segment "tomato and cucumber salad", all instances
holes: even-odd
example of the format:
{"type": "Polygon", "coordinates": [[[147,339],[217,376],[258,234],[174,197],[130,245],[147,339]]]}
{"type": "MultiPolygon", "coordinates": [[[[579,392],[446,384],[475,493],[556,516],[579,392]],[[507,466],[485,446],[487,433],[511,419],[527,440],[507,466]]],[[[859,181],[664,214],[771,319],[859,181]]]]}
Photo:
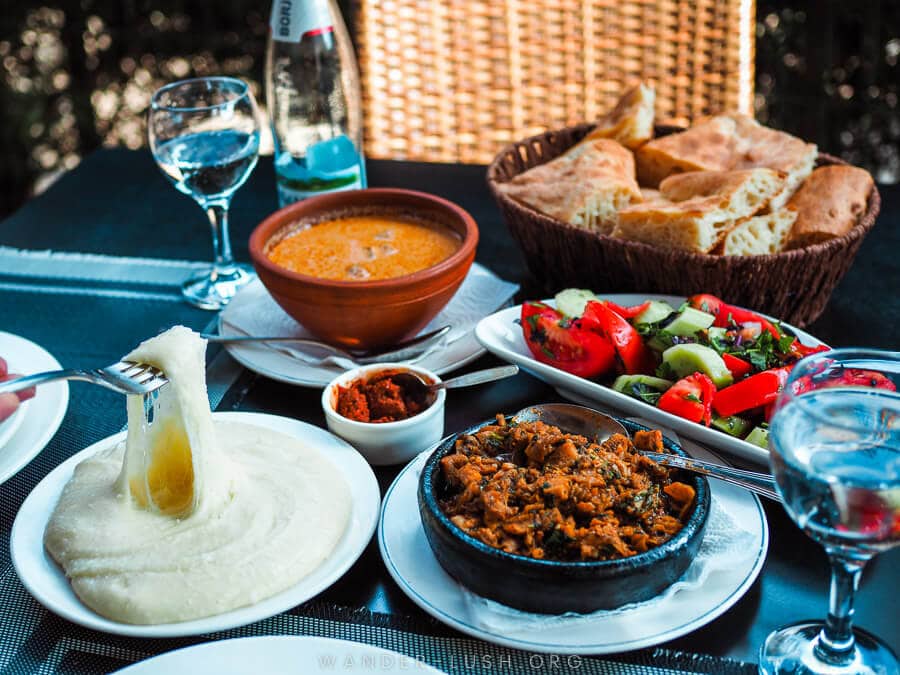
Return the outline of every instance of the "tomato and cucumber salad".
{"type": "MultiPolygon", "coordinates": [[[[793,364],[805,356],[829,349],[824,345],[812,347],[803,344],[779,324],[749,310],[733,306],[710,294],[696,294],[677,308],[657,299],[627,308],[599,298],[590,291],[569,288],[556,295],[554,307],[541,302],[524,302],[520,318],[526,344],[536,360],[581,377],[610,383],[613,389],[670,413],[765,447],[767,442],[768,421],[779,393],[784,389],[793,364]]],[[[894,382],[879,372],[847,369],[835,385],[877,387],[895,390],[894,382]]],[[[794,386],[804,388],[810,383],[799,381],[794,386]]]]}

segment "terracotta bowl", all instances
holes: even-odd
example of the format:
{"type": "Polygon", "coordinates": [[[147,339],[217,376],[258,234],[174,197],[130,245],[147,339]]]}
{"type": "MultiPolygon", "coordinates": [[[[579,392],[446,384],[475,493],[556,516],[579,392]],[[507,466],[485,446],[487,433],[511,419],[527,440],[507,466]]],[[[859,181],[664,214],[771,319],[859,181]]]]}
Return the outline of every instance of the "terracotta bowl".
{"type": "MultiPolygon", "coordinates": [[[[473,433],[494,420],[489,420],[444,439],[425,463],[420,476],[417,496],[420,515],[428,542],[439,564],[454,578],[477,594],[524,611],[549,614],[572,612],[587,613],[647,600],[657,595],[682,576],[696,555],[702,541],[710,510],[710,490],[706,478],[698,475],[685,475],[680,478],[696,490],[695,504],[682,529],[672,538],[654,549],[623,559],[604,561],[572,562],[532,558],[509,553],[487,545],[459,528],[450,520],[439,505],[447,490],[440,468],[440,459],[454,451],[455,441],[460,435],[473,433]]],[[[616,418],[631,434],[646,427],[625,419],[616,418]]],[[[665,451],[684,456],[684,450],[668,439],[664,439],[665,451]]]]}
{"type": "Polygon", "coordinates": [[[447,304],[464,279],[474,259],[478,236],[478,228],[473,218],[459,206],[433,195],[404,189],[380,188],[329,193],[290,205],[272,214],[256,227],[249,240],[250,255],[259,278],[272,296],[287,313],[319,338],[332,344],[357,349],[365,349],[389,345],[416,334],[447,304]],[[269,249],[302,224],[313,224],[341,217],[375,215],[418,217],[442,224],[456,231],[462,239],[462,246],[448,258],[433,266],[409,275],[374,281],[339,281],[298,274],[272,263],[267,256],[269,249]]]}

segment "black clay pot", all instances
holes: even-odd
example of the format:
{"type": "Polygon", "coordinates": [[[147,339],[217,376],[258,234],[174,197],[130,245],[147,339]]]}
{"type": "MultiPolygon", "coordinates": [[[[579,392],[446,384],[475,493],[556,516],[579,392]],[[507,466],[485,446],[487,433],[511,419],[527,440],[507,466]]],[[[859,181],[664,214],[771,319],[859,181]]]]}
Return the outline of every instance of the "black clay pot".
{"type": "MultiPolygon", "coordinates": [[[[587,562],[566,562],[538,559],[507,553],[487,545],[467,534],[451,522],[438,505],[437,496],[442,493],[443,481],[439,465],[441,458],[452,452],[456,439],[456,435],[445,439],[428,459],[421,473],[418,490],[419,511],[427,538],[437,560],[450,575],[477,594],[524,611],[551,614],[570,612],[586,613],[650,599],[681,577],[695,556],[700,546],[710,510],[710,493],[707,480],[700,476],[684,475],[684,480],[696,490],[695,506],[684,527],[670,540],[655,549],[620,560],[587,562]]],[[[624,419],[618,419],[630,433],[647,428],[624,419]]],[[[686,455],[678,445],[666,439],[664,443],[668,451],[681,455],[686,455]]],[[[462,434],[472,433],[493,420],[466,429],[462,434]]]]}

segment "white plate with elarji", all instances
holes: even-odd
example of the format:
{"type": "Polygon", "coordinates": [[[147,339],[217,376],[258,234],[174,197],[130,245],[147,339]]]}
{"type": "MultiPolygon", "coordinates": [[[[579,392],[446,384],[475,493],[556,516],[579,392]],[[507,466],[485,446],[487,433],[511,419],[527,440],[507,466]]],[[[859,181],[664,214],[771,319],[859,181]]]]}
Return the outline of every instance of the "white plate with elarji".
{"type": "Polygon", "coordinates": [[[88,457],[114,446],[125,438],[124,431],[96,443],[60,464],[37,485],[21,506],[14,522],[10,539],[10,553],[15,570],[26,589],[47,609],[77,624],[108,633],[135,637],[164,638],[204,634],[243,626],[278,614],[305,602],[326,589],[339,579],[361,555],[371,538],[377,524],[380,501],[380,491],[372,469],[362,456],[346,442],[318,427],[289,418],[259,413],[227,412],[213,414],[214,420],[244,423],[263,427],[298,438],[310,448],[319,452],[338,469],[348,483],[353,502],[347,528],[332,552],[322,564],[292,587],[257,603],[214,616],[184,622],[150,625],[133,625],[105,618],[82,603],[77,597],[63,571],[46,551],[43,544],[44,530],[63,489],[71,477],[76,465],[88,457]]]}
{"type": "MultiPolygon", "coordinates": [[[[521,304],[497,312],[479,322],[475,331],[478,341],[489,351],[500,358],[514,364],[555,388],[560,395],[573,401],[591,406],[599,404],[638,416],[709,446],[759,464],[768,464],[768,450],[712,428],[682,418],[614,390],[609,386],[568,373],[534,359],[524,339],[521,326],[518,322],[521,314],[521,304]]],[[[625,306],[634,306],[649,300],[662,300],[677,308],[685,301],[684,297],[647,294],[602,294],[597,297],[625,306]]],[[[785,323],[780,324],[794,334],[806,346],[817,346],[826,344],[810,334],[785,323]]],[[[556,305],[552,300],[544,300],[545,304],[556,305]]],[[[773,317],[761,314],[770,320],[775,321],[773,317]]]]}
{"type": "MultiPolygon", "coordinates": [[[[67,409],[69,397],[69,388],[67,382],[59,381],[39,386],[34,397],[23,403],[13,416],[0,425],[0,485],[24,467],[47,445],[61,425],[67,409]]],[[[7,360],[12,371],[22,374],[28,374],[62,369],[61,364],[43,348],[24,338],[10,333],[0,332],[0,355],[7,360]]]]}
{"type": "MultiPolygon", "coordinates": [[[[748,491],[715,479],[709,479],[712,496],[726,513],[747,533],[747,555],[707,577],[703,584],[636,605],[627,610],[558,617],[536,629],[532,616],[522,613],[521,622],[507,615],[503,629],[481,626],[473,615],[467,591],[441,567],[428,544],[419,513],[417,495],[420,472],[430,454],[431,449],[418,456],[403,469],[385,494],[377,536],[380,551],[388,572],[407,596],[424,611],[445,624],[471,636],[504,646],[528,651],[561,654],[604,654],[635,650],[663,643],[691,632],[709,623],[729,609],[750,589],[764,565],[769,540],[768,527],[763,509],[757,497],[748,491]]],[[[682,446],[691,456],[724,464],[722,459],[694,444],[683,442],[682,446]]]]}

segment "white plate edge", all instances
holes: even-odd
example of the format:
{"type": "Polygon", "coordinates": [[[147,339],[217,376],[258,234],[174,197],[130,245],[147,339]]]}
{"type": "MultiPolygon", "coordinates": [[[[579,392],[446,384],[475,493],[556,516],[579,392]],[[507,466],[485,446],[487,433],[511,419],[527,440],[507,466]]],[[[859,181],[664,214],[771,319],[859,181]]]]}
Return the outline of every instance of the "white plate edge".
{"type": "MultiPolygon", "coordinates": [[[[402,477],[434,449],[430,449],[413,458],[396,477],[387,490],[382,501],[376,538],[382,560],[391,577],[408,598],[421,609],[442,623],[467,635],[509,648],[547,653],[597,655],[626,652],[658,645],[688,634],[710,623],[723,614],[741,599],[758,578],[766,562],[770,538],[768,525],[764,510],[758,497],[751,493],[747,494],[755,505],[759,516],[760,534],[760,543],[756,558],[743,582],[731,592],[720,604],[700,617],[658,635],[637,640],[626,649],[606,643],[573,646],[556,644],[526,642],[491,633],[459,621],[430,604],[410,585],[390,561],[390,556],[386,554],[383,532],[384,515],[395,488],[402,477]]],[[[715,453],[701,447],[699,449],[716,457],[715,453]]]]}
{"type": "MultiPolygon", "coordinates": [[[[402,672],[413,670],[429,675],[444,675],[441,671],[418,659],[399,652],[356,640],[334,638],[312,635],[259,635],[257,636],[237,637],[194,644],[172,650],[137,661],[115,672],[111,675],[123,675],[159,673],[161,667],[172,667],[197,666],[197,663],[186,663],[182,660],[187,652],[206,652],[210,650],[222,649],[222,645],[227,645],[226,650],[238,648],[237,643],[247,644],[251,642],[256,644],[276,642],[287,643],[308,643],[312,649],[320,642],[337,650],[350,648],[350,652],[356,651],[365,653],[371,650],[376,654],[395,658],[399,657],[410,660],[409,667],[397,668],[402,672]]],[[[359,668],[348,672],[358,672],[369,669],[359,668]]],[[[382,672],[397,672],[389,669],[382,672]]]]}
{"type": "Polygon", "coordinates": [[[30,404],[33,399],[24,401],[20,401],[19,404],[12,414],[0,423],[0,452],[2,452],[7,445],[11,443],[17,432],[24,422],[24,414],[26,409],[30,404]]]}
{"type": "MultiPolygon", "coordinates": [[[[47,445],[59,429],[68,409],[70,390],[67,382],[60,381],[42,386],[34,398],[25,403],[30,406],[28,415],[0,451],[6,453],[16,441],[22,442],[22,434],[29,423],[34,424],[41,423],[43,431],[38,432],[31,448],[0,474],[0,486],[14,476],[32,461],[47,445]],[[49,414],[49,420],[38,419],[45,405],[49,414]],[[42,392],[46,392],[45,398],[41,398],[42,392]]],[[[41,370],[57,370],[62,369],[60,362],[48,351],[36,343],[16,334],[0,331],[0,339],[10,339],[14,342],[19,342],[22,348],[33,352],[39,364],[37,368],[41,370]]]]}

